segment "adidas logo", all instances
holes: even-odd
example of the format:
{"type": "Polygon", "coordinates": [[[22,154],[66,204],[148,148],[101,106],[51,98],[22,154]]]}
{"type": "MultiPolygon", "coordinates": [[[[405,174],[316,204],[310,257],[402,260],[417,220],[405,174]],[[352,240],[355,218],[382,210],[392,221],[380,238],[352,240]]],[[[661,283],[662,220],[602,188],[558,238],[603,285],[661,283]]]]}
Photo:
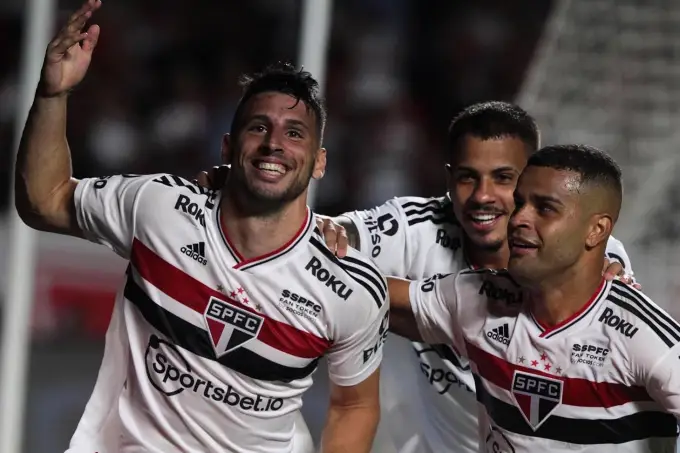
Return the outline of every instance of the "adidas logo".
{"type": "Polygon", "coordinates": [[[207,261],[205,257],[205,242],[198,242],[200,243],[190,244],[182,247],[181,252],[186,255],[205,266],[207,265],[207,261]]]}
{"type": "Polygon", "coordinates": [[[510,340],[508,324],[506,323],[502,325],[492,329],[486,333],[487,337],[506,345],[509,345],[510,340]]]}

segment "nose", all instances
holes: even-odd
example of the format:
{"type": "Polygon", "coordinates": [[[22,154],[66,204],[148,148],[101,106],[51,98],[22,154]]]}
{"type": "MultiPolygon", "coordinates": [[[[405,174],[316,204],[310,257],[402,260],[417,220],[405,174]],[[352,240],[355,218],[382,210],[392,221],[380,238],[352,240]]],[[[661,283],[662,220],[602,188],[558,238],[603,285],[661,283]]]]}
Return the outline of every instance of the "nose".
{"type": "Polygon", "coordinates": [[[272,127],[265,136],[265,139],[262,145],[267,150],[272,153],[279,151],[283,151],[283,134],[277,127],[272,127]]]}
{"type": "Polygon", "coordinates": [[[530,209],[525,205],[520,207],[516,207],[514,211],[511,215],[509,221],[509,227],[512,229],[526,228],[530,228],[531,222],[531,218],[530,209]]]}
{"type": "Polygon", "coordinates": [[[493,188],[493,182],[488,178],[484,177],[479,180],[476,185],[472,197],[473,201],[479,204],[488,204],[493,202],[495,198],[493,188]]]}

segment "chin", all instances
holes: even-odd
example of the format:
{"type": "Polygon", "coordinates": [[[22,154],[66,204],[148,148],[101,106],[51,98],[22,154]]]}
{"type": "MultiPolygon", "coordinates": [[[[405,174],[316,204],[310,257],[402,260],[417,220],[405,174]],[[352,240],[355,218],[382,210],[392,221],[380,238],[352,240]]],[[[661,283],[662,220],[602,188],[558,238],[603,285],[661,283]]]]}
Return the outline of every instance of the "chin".
{"type": "Polygon", "coordinates": [[[496,251],[501,249],[506,239],[500,239],[497,235],[493,235],[488,235],[483,236],[475,235],[468,235],[470,241],[475,247],[485,251],[496,251]]]}

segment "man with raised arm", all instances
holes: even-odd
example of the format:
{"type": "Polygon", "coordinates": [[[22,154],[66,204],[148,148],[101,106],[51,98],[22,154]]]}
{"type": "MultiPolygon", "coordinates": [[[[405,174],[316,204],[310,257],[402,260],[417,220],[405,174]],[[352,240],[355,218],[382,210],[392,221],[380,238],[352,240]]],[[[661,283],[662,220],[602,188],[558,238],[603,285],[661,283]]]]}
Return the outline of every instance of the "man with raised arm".
{"type": "Polygon", "coordinates": [[[331,383],[330,406],[322,441],[323,452],[369,452],[379,418],[378,385],[382,346],[388,325],[388,303],[385,280],[370,261],[353,252],[338,260],[314,231],[315,219],[305,203],[310,179],[323,176],[327,153],[321,146],[326,114],[318,93],[318,84],[309,73],[281,64],[247,79],[229,133],[224,137],[222,158],[233,169],[222,190],[205,190],[181,178],[165,174],[145,176],[124,175],[80,180],[73,179],[66,133],[67,93],[85,77],[100,31],[97,25],[82,29],[101,4],[100,0],[88,0],[49,44],[37,93],[23,134],[16,167],[16,207],[22,219],[35,229],[82,237],[108,247],[130,261],[125,282],[117,297],[98,380],[69,448],[70,453],[224,451],[250,453],[299,451],[294,441],[295,418],[320,356],[327,356],[331,383]]]}

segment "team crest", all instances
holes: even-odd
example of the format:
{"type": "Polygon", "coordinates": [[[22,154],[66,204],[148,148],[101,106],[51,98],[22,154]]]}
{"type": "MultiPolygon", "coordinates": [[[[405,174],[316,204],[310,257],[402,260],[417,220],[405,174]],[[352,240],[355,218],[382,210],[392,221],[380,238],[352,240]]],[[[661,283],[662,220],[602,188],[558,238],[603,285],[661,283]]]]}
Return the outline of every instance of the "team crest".
{"type": "Polygon", "coordinates": [[[547,377],[516,370],[513,377],[512,386],[512,394],[517,406],[520,410],[528,424],[532,427],[535,432],[542,424],[562,401],[563,389],[563,382],[559,380],[547,377]]]}
{"type": "Polygon", "coordinates": [[[204,315],[208,328],[208,332],[217,357],[223,356],[246,343],[255,339],[259,333],[264,320],[262,316],[255,314],[224,301],[211,297],[206,311],[204,315]]]}

